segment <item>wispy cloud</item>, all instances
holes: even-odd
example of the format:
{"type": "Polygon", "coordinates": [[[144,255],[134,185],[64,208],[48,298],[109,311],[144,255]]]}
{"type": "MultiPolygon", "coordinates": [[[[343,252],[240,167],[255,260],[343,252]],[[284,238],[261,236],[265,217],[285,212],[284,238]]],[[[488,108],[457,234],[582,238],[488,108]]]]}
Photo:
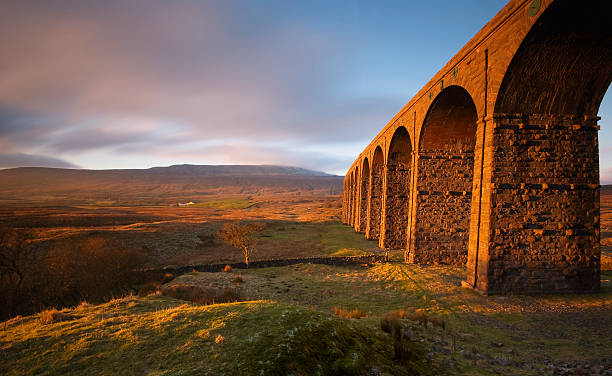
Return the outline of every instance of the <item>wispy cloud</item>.
{"type": "Polygon", "coordinates": [[[504,4],[505,0],[481,2],[471,6],[447,2],[442,13],[427,4],[310,1],[306,2],[266,1],[262,2],[177,0],[143,0],[120,1],[68,0],[36,1],[4,0],[0,12],[0,150],[8,155],[52,156],[86,167],[115,167],[121,158],[132,167],[148,167],[155,163],[260,163],[293,164],[341,174],[365,145],[419,88],[504,4]],[[454,25],[452,34],[444,26],[420,33],[434,16],[440,25],[454,25]]]}
{"type": "MultiPolygon", "coordinates": [[[[258,163],[263,149],[255,143],[300,141],[315,143],[362,139],[375,133],[382,119],[390,117],[403,99],[389,97],[340,94],[335,56],[343,51],[342,39],[333,32],[308,29],[281,19],[261,19],[256,28],[245,25],[241,13],[226,4],[211,2],[170,2],[153,0],[127,2],[59,1],[40,3],[13,1],[3,4],[0,22],[0,142],[20,151],[67,155],[95,150],[143,151],[143,160],[156,146],[174,150],[177,156],[194,140],[221,142],[227,139],[246,140],[254,154],[230,152],[224,156],[227,163],[246,162],[258,163]]],[[[274,163],[290,160],[302,163],[304,157],[286,147],[283,153],[268,154],[265,162],[274,163]]],[[[258,22],[257,15],[248,22],[258,22]]],[[[327,170],[335,167],[319,165],[327,170]]]]}
{"type": "Polygon", "coordinates": [[[44,167],[67,168],[78,168],[80,167],[61,159],[47,156],[37,155],[31,155],[20,153],[14,154],[0,154],[0,168],[25,167],[44,167]]]}

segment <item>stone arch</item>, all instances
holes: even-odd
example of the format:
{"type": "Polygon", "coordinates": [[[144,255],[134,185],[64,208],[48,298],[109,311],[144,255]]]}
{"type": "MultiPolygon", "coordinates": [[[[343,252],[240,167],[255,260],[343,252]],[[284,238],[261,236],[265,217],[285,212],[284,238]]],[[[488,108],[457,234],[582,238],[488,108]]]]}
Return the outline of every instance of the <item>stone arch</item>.
{"type": "Polygon", "coordinates": [[[467,260],[470,221],[470,214],[474,168],[474,153],[477,123],[477,110],[471,95],[461,86],[449,86],[439,93],[431,105],[422,125],[417,162],[417,190],[415,219],[408,261],[419,263],[434,263],[461,264],[467,260]]]}
{"type": "Polygon", "coordinates": [[[366,228],[366,239],[378,239],[380,236],[380,232],[382,209],[383,181],[384,177],[384,155],[381,147],[377,146],[374,152],[371,165],[371,183],[370,206],[370,211],[368,217],[368,222],[366,228]]]}
{"type": "Polygon", "coordinates": [[[552,2],[541,14],[519,46],[506,70],[496,97],[492,119],[487,125],[490,143],[496,149],[483,153],[492,169],[490,198],[483,200],[484,231],[479,230],[478,237],[490,235],[492,240],[483,245],[478,241],[471,242],[468,260],[468,283],[478,289],[490,293],[514,291],[581,291],[598,289],[600,284],[599,211],[599,174],[597,120],[596,114],[612,78],[612,31],[609,27],[609,15],[612,10],[612,2],[599,0],[586,3],[564,0],[552,2]]]}
{"type": "Polygon", "coordinates": [[[360,232],[365,232],[367,226],[368,218],[368,206],[370,194],[370,171],[369,162],[367,157],[365,157],[362,163],[360,185],[360,212],[358,228],[357,230],[360,232]]]}
{"type": "Polygon", "coordinates": [[[406,128],[401,126],[395,130],[388,148],[385,176],[384,193],[385,193],[383,221],[381,231],[380,246],[384,248],[401,249],[406,249],[407,245],[407,234],[409,215],[409,206],[412,161],[412,144],[410,136],[406,128]]]}
{"type": "Polygon", "coordinates": [[[533,114],[563,114],[595,116],[612,78],[612,30],[609,26],[609,16],[612,12],[612,2],[605,0],[590,1],[586,4],[577,1],[559,0],[553,2],[542,14],[525,37],[508,66],[498,93],[494,113],[533,114]]]}

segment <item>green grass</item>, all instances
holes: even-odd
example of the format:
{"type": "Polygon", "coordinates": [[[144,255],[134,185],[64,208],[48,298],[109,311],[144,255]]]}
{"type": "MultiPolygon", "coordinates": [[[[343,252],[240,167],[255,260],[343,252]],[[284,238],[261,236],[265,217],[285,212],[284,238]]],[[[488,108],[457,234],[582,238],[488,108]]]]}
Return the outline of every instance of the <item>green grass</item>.
{"type": "Polygon", "coordinates": [[[274,268],[234,270],[234,274],[222,273],[196,273],[179,276],[172,283],[207,285],[230,283],[236,273],[243,274],[243,295],[251,301],[241,303],[200,306],[162,297],[124,298],[107,304],[64,311],[69,320],[42,326],[37,316],[9,321],[5,330],[0,326],[0,374],[149,374],[153,375],[244,374],[364,374],[374,367],[388,374],[410,374],[414,372],[453,375],[536,375],[545,373],[545,364],[578,361],[596,363],[608,359],[612,341],[607,328],[612,327],[612,272],[602,272],[602,290],[596,293],[530,296],[484,296],[459,286],[465,272],[462,267],[409,265],[393,262],[366,266],[335,266],[304,264],[274,268]],[[404,324],[413,334],[414,357],[407,368],[391,361],[392,344],[389,336],[380,330],[380,318],[395,309],[422,309],[430,317],[445,318],[446,328],[424,327],[405,319],[404,324]],[[334,307],[361,310],[368,315],[363,318],[350,320],[333,316],[334,307]]]}
{"type": "MultiPolygon", "coordinates": [[[[456,367],[451,370],[445,370],[446,374],[481,375],[508,374],[512,375],[541,374],[546,362],[599,361],[607,358],[606,350],[612,347],[612,341],[605,328],[612,326],[612,284],[609,271],[602,273],[602,289],[599,293],[531,296],[484,296],[459,286],[465,272],[462,267],[407,265],[395,262],[378,264],[368,267],[337,267],[322,265],[303,264],[286,267],[242,270],[245,293],[251,299],[267,299],[312,308],[325,313],[333,313],[333,308],[360,309],[370,316],[358,320],[374,330],[378,327],[380,317],[389,311],[399,309],[424,309],[427,315],[444,318],[447,329],[432,328],[424,329],[414,322],[406,323],[425,343],[438,348],[436,357],[438,363],[453,361],[456,367]],[[456,343],[456,351],[452,354],[450,343],[453,337],[456,343]],[[498,363],[505,360],[515,363],[510,367],[498,363]],[[474,358],[463,356],[462,350],[474,354],[474,358]]],[[[215,278],[209,273],[179,276],[177,282],[196,283],[199,278],[215,278]]]]}
{"type": "MultiPolygon", "coordinates": [[[[373,367],[388,374],[410,374],[414,372],[425,374],[432,372],[424,363],[424,356],[417,357],[405,368],[391,361],[392,348],[387,336],[356,320],[341,319],[329,314],[294,305],[269,301],[255,301],[207,306],[195,305],[164,297],[153,296],[144,298],[129,297],[98,306],[81,307],[62,311],[69,316],[67,320],[51,324],[41,324],[37,316],[10,320],[5,331],[0,331],[0,347],[2,351],[0,374],[7,375],[39,374],[43,375],[86,374],[104,375],[131,374],[170,375],[317,375],[355,375],[366,374],[373,367]]],[[[424,346],[414,343],[413,348],[415,354],[422,354],[424,346]]]]}
{"type": "Polygon", "coordinates": [[[287,241],[298,242],[303,244],[307,244],[320,255],[333,255],[337,256],[360,255],[371,253],[372,250],[378,250],[377,242],[368,240],[364,238],[363,234],[356,233],[353,229],[348,227],[337,221],[329,221],[327,222],[274,222],[268,225],[268,228],[262,233],[262,241],[274,243],[278,244],[287,241]]]}

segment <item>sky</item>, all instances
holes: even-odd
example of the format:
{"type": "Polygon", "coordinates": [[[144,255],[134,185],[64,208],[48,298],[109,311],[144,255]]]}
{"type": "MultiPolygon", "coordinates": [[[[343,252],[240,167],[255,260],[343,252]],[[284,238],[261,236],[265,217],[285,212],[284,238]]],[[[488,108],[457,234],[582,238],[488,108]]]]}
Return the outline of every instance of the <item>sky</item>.
{"type": "MultiPolygon", "coordinates": [[[[384,126],[458,50],[505,5],[506,0],[422,1],[302,1],[104,0],[3,0],[0,4],[0,167],[39,166],[97,169],[120,168],[143,168],[181,164],[274,164],[298,166],[343,175],[359,153],[384,126]]],[[[612,115],[612,95],[607,95],[600,109],[600,152],[602,183],[612,183],[612,130],[606,131],[606,122],[612,115]]]]}

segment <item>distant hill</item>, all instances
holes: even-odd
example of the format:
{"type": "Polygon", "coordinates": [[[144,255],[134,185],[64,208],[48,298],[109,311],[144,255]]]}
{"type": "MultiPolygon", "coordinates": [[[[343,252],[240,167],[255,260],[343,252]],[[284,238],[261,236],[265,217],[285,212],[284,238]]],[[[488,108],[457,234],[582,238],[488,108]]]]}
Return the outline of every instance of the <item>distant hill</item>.
{"type": "Polygon", "coordinates": [[[33,167],[25,167],[0,170],[0,203],[14,203],[33,202],[39,204],[51,204],[97,203],[103,201],[119,204],[126,203],[160,204],[187,199],[191,200],[218,195],[315,194],[341,194],[343,177],[297,167],[262,165],[176,165],[172,166],[143,169],[89,170],[33,167]]]}
{"type": "Polygon", "coordinates": [[[156,167],[140,171],[151,173],[159,173],[165,175],[174,175],[209,176],[264,175],[279,175],[302,176],[334,176],[334,175],[319,171],[311,170],[298,167],[269,165],[194,165],[185,164],[181,165],[175,165],[167,167],[156,167]]]}

